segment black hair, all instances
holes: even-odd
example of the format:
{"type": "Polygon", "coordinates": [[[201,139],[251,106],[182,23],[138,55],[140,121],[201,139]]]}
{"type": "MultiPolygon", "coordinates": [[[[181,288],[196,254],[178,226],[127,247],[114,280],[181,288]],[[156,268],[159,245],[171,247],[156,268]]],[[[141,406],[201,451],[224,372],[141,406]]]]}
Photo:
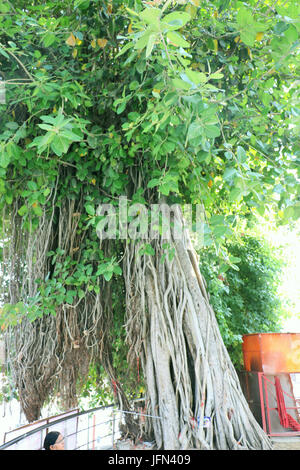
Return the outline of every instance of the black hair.
{"type": "Polygon", "coordinates": [[[55,431],[50,431],[46,436],[44,442],[44,449],[46,450],[50,450],[50,446],[55,444],[55,443],[57,439],[60,434],[59,432],[55,431]]]}

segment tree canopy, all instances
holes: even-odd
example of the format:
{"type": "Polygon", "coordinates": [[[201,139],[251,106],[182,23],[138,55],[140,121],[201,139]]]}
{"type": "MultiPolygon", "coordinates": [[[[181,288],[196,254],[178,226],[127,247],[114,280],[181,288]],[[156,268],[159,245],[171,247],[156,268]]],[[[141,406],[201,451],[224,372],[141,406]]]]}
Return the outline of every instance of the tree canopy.
{"type": "MultiPolygon", "coordinates": [[[[36,228],[43,214],[52,210],[52,193],[57,190],[57,206],[66,195],[72,199],[83,191],[84,213],[79,216],[78,229],[85,230],[87,226],[97,227],[96,206],[125,193],[135,202],[151,201],[153,188],[173,201],[203,204],[206,210],[205,243],[220,245],[231,233],[239,218],[276,211],[279,222],[297,219],[299,212],[298,94],[299,64],[297,60],[299,23],[297,2],[242,2],[202,2],[196,1],[140,3],[76,1],[65,2],[1,3],[1,73],[6,93],[6,103],[1,105],[0,187],[2,207],[12,208],[13,201],[18,200],[17,214],[22,217],[22,226],[36,228]],[[136,191],[129,193],[130,172],[141,169],[141,180],[136,191]],[[64,174],[62,184],[56,186],[60,174],[64,174]]],[[[88,281],[93,286],[92,272],[79,274],[81,263],[76,267],[79,280],[75,288],[55,295],[56,301],[71,303],[75,295],[82,295],[81,282],[88,281]]],[[[108,279],[119,270],[115,260],[101,264],[100,272],[108,279]]],[[[94,253],[95,247],[90,239],[88,251],[94,253]]]]}

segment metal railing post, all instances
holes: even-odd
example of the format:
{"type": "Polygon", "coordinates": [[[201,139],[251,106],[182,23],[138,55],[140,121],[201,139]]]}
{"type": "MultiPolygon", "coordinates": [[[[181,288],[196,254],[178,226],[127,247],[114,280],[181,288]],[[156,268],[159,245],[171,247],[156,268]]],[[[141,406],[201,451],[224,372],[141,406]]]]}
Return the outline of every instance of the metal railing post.
{"type": "Polygon", "coordinates": [[[95,450],[95,427],[96,417],[94,413],[93,415],[93,435],[92,446],[92,450],[95,450]]]}
{"type": "Polygon", "coordinates": [[[258,373],[258,377],[259,389],[260,399],[261,409],[262,419],[263,429],[266,434],[267,432],[266,422],[265,411],[264,397],[263,390],[262,381],[262,377],[263,373],[259,372],[258,373]]]}
{"type": "Polygon", "coordinates": [[[88,433],[87,446],[87,450],[89,450],[89,445],[90,431],[89,433],[90,429],[90,416],[88,413],[88,433]]]}
{"type": "Polygon", "coordinates": [[[112,437],[112,447],[114,450],[114,446],[115,432],[115,411],[113,408],[113,422],[112,437]]]}
{"type": "Polygon", "coordinates": [[[263,377],[264,384],[265,398],[266,405],[267,417],[268,423],[269,435],[273,434],[272,433],[271,423],[270,414],[270,410],[268,394],[267,385],[267,379],[264,375],[263,377]]]}

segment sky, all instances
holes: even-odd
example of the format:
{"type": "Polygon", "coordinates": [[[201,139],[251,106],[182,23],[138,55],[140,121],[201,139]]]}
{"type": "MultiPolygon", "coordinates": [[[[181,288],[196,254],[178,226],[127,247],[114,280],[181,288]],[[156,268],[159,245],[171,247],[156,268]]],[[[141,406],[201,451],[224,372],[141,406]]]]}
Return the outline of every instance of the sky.
{"type": "Polygon", "coordinates": [[[287,266],[283,269],[279,291],[280,295],[284,298],[290,300],[289,312],[292,316],[283,323],[284,326],[282,332],[292,332],[300,333],[300,222],[299,220],[294,229],[294,231],[285,226],[280,227],[275,230],[267,230],[265,234],[274,246],[282,246],[284,257],[287,262],[287,266]]]}

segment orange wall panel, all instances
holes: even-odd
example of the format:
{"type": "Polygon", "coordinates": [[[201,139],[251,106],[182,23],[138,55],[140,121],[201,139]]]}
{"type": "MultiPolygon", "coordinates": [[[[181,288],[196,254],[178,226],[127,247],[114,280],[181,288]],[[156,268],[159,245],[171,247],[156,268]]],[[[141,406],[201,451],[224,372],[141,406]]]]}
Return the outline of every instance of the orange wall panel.
{"type": "Polygon", "coordinates": [[[293,373],[300,372],[300,333],[256,333],[258,334],[243,335],[243,345],[242,345],[244,360],[244,366],[246,371],[254,371],[263,372],[267,374],[288,373],[293,373]]]}

